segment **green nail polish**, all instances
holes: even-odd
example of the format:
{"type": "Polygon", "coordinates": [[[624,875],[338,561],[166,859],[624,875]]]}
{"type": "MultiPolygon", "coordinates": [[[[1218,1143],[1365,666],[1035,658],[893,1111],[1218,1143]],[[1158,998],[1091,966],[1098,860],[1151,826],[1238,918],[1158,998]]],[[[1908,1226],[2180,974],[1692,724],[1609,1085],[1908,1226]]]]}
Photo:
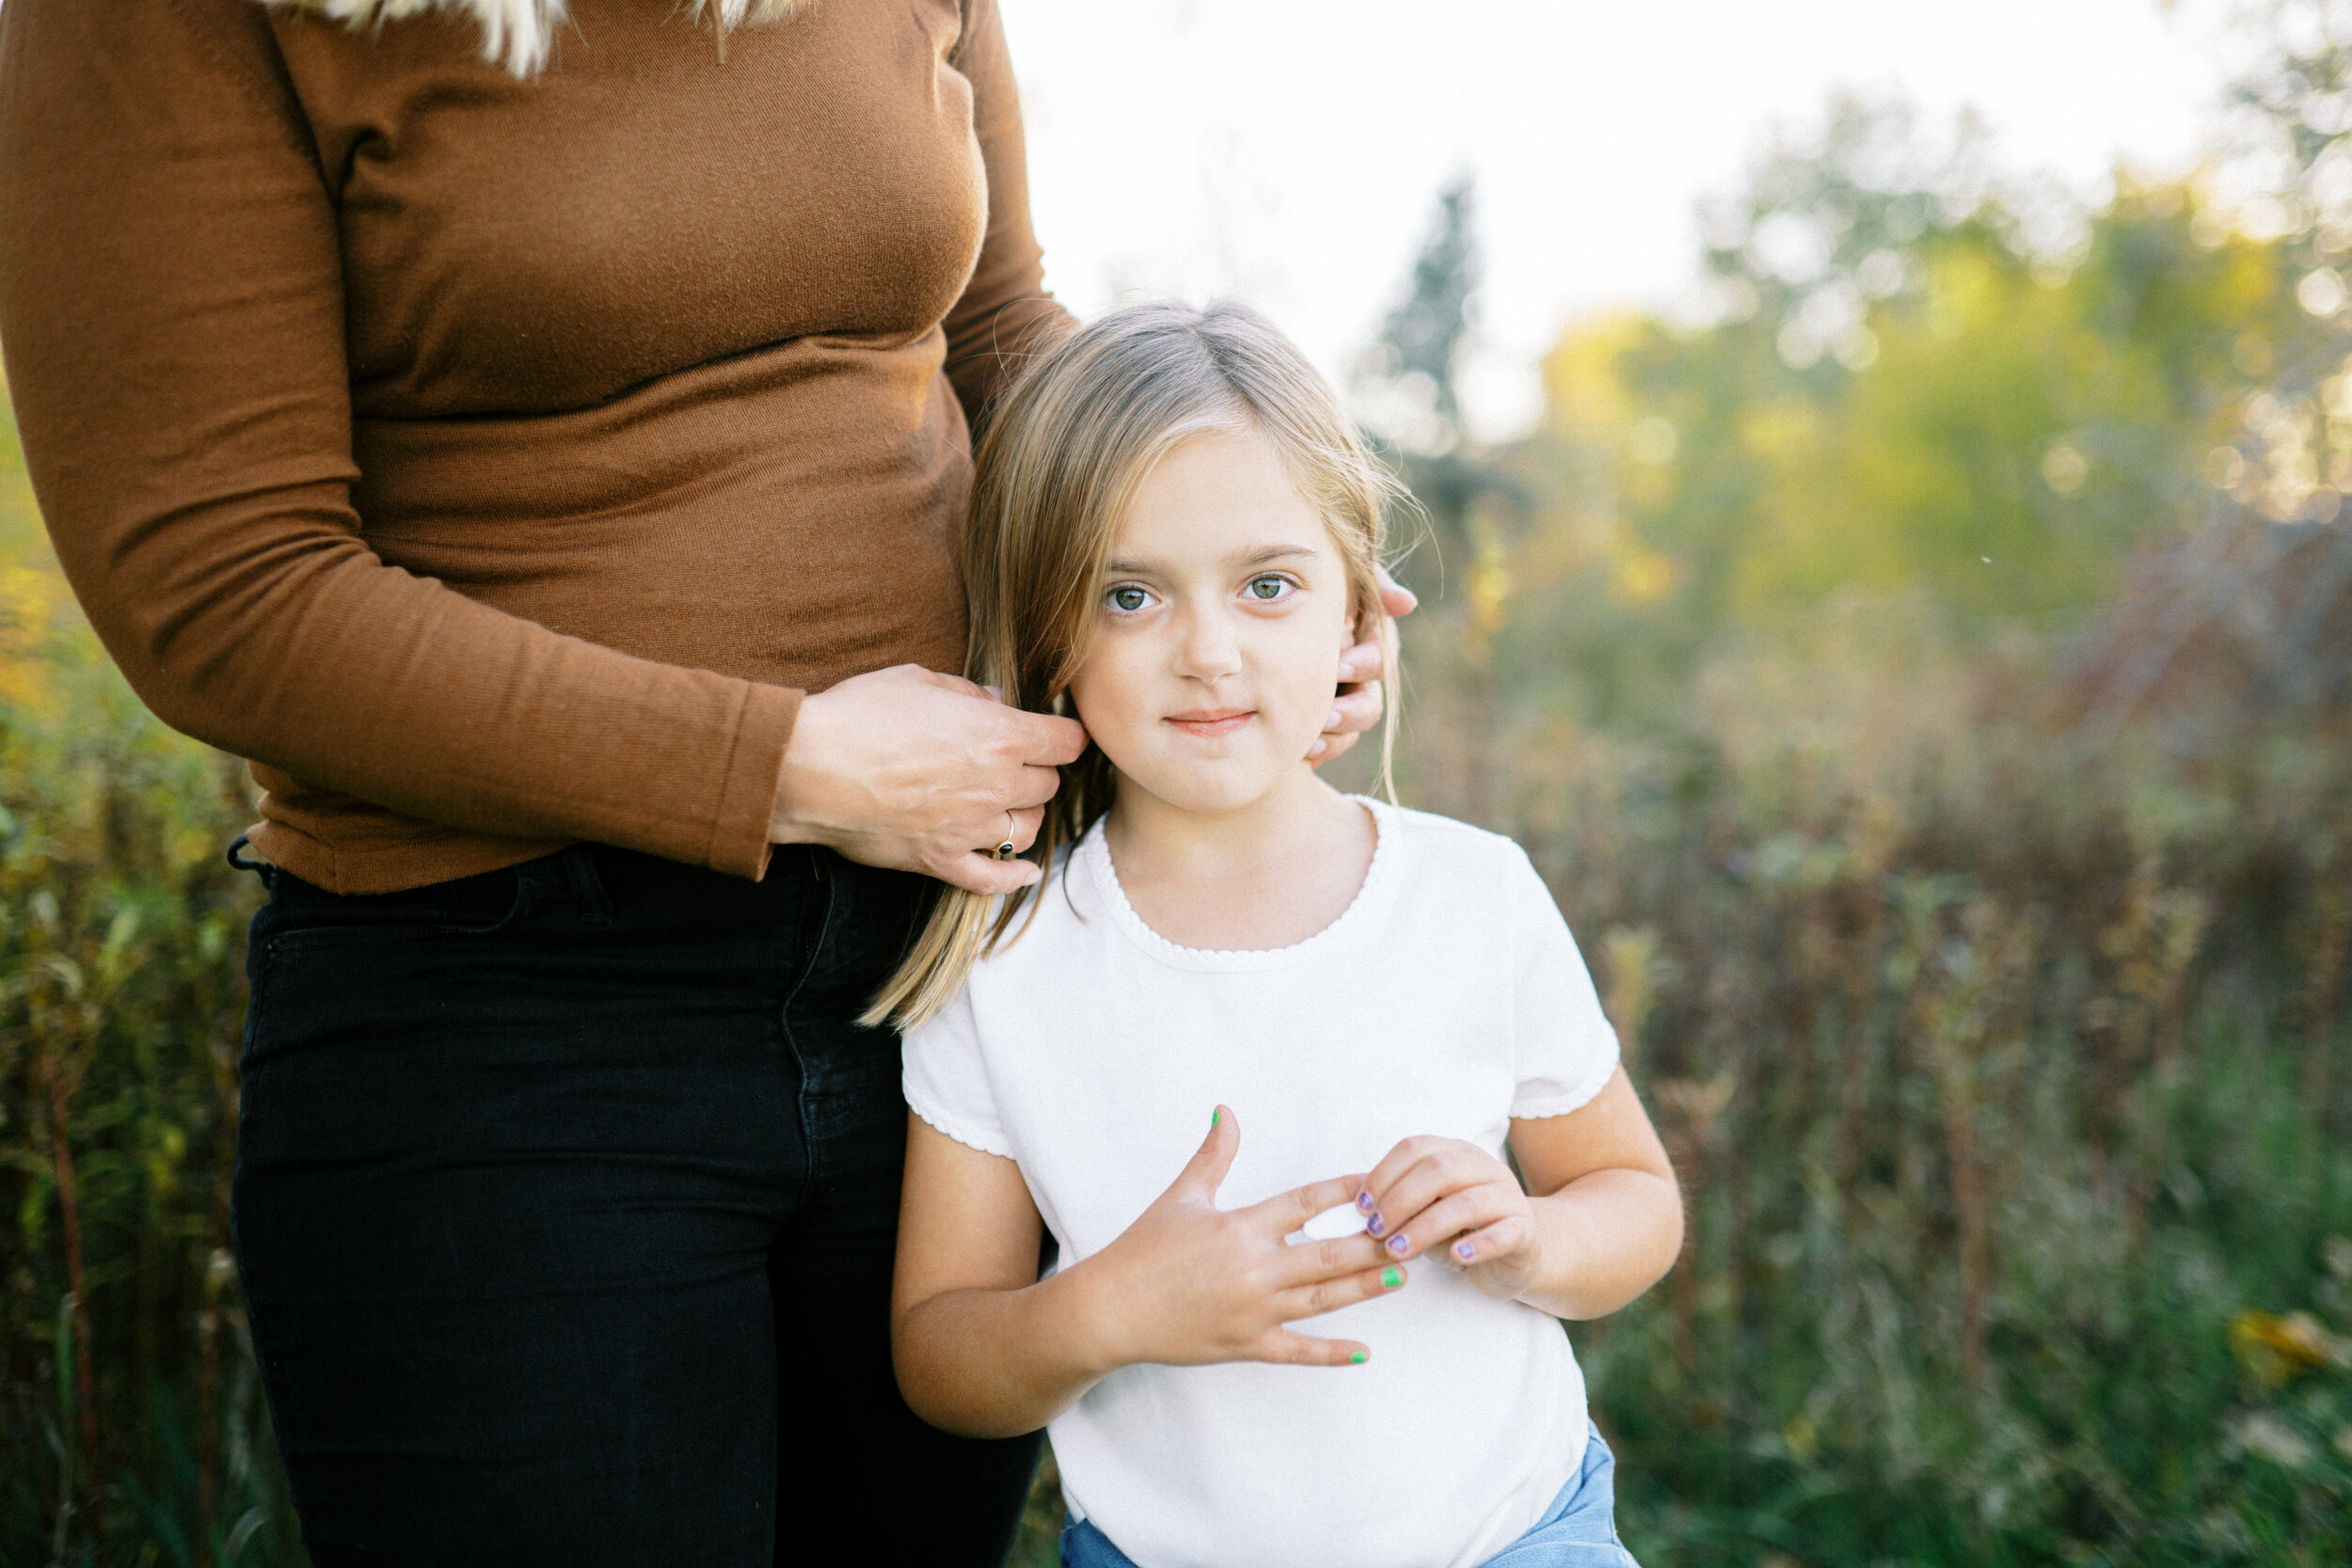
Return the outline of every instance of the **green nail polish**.
{"type": "Polygon", "coordinates": [[[1351,1354],[1351,1364],[1364,1364],[1368,1359],[1368,1353],[1361,1351],[1357,1351],[1351,1354]]]}
{"type": "Polygon", "coordinates": [[[1217,1126],[1222,1112],[1217,1110],[1213,1110],[1212,1118],[1212,1126],[1213,1130],[1217,1126]]]}
{"type": "Polygon", "coordinates": [[[1400,1287],[1405,1280],[1400,1269],[1392,1266],[1386,1269],[1381,1277],[1384,1288],[1392,1289],[1400,1287]]]}

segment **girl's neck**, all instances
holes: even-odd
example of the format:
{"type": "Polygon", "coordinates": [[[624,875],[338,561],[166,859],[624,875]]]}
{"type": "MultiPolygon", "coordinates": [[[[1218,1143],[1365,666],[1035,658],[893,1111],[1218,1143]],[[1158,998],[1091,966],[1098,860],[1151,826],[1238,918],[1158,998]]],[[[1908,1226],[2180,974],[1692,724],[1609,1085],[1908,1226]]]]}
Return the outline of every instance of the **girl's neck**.
{"type": "Polygon", "coordinates": [[[1191,812],[1152,796],[1122,776],[1104,831],[1122,890],[1140,919],[1160,936],[1183,947],[1234,951],[1269,950],[1303,942],[1337,920],[1359,891],[1376,845],[1376,831],[1366,809],[1328,786],[1303,765],[1298,775],[1245,806],[1219,812],[1191,812]]]}

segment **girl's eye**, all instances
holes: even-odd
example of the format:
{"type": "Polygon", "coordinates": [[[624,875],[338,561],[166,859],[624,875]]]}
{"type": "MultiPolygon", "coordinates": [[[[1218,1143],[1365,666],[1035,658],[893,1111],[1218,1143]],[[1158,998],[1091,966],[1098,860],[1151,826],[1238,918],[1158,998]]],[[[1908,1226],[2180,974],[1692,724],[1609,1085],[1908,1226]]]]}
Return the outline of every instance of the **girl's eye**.
{"type": "Polygon", "coordinates": [[[1124,612],[1135,612],[1146,607],[1151,598],[1146,590],[1131,585],[1123,585],[1111,590],[1107,596],[1113,608],[1124,612]]]}
{"type": "Polygon", "coordinates": [[[1294,585],[1285,578],[1270,575],[1254,578],[1248,583],[1246,591],[1249,597],[1258,602],[1275,602],[1284,597],[1294,585]]]}

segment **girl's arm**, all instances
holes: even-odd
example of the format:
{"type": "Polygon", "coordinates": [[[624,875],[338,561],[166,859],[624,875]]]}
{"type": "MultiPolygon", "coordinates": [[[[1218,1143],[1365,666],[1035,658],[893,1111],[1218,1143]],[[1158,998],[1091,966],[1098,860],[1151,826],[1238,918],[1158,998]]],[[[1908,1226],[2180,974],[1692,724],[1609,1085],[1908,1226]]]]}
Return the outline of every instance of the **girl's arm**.
{"type": "Polygon", "coordinates": [[[1356,1175],[1317,1182],[1238,1211],[1218,1211],[1214,1196],[1239,1148],[1239,1130],[1232,1111],[1219,1107],[1206,1141],[1163,1196],[1107,1248],[1041,1281],[1035,1277],[1042,1224],[1015,1162],[961,1146],[912,1115],[893,1306],[894,1354],[900,1390],[918,1417],[947,1431],[973,1436],[1010,1435],[1041,1428],[1112,1370],[1136,1363],[1187,1365],[1246,1360],[1337,1367],[1367,1359],[1366,1346],[1295,1334],[1283,1326],[1402,1287],[1406,1271],[1367,1236],[1291,1245],[1283,1240],[1315,1214],[1348,1201],[1364,1180],[1356,1175]]]}
{"type": "Polygon", "coordinates": [[[1358,1204],[1368,1211],[1370,1231],[1400,1262],[1431,1252],[1457,1265],[1488,1294],[1518,1299],[1564,1319],[1602,1317],[1633,1300],[1667,1272],[1680,1250],[1683,1219],[1677,1187],[1666,1153],[1621,1067],[1593,1101],[1565,1116],[1513,1120],[1510,1142],[1525,1178],[1524,1189],[1507,1166],[1472,1144],[1446,1138],[1409,1138],[1397,1145],[1367,1179],[1358,1204]]]}

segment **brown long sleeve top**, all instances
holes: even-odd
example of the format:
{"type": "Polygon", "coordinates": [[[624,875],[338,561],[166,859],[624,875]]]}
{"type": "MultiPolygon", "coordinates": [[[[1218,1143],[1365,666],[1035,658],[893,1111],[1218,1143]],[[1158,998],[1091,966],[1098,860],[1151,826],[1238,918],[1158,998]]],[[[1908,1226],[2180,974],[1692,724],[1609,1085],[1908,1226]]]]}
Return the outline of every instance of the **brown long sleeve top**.
{"type": "Polygon", "coordinates": [[[1066,319],[1044,293],[1027,212],[1019,108],[994,0],[818,0],[787,23],[735,35],[721,65],[709,36],[664,0],[576,0],[553,65],[528,82],[481,59],[473,24],[437,12],[367,32],[241,0],[10,0],[0,8],[0,339],[35,491],[74,591],[135,689],[167,723],[250,759],[264,793],[256,847],[302,878],[344,893],[382,892],[481,872],[587,838],[756,877],[800,694],[893,662],[961,668],[964,618],[954,547],[968,479],[968,420],[1007,373],[1014,349],[1066,319]]]}

